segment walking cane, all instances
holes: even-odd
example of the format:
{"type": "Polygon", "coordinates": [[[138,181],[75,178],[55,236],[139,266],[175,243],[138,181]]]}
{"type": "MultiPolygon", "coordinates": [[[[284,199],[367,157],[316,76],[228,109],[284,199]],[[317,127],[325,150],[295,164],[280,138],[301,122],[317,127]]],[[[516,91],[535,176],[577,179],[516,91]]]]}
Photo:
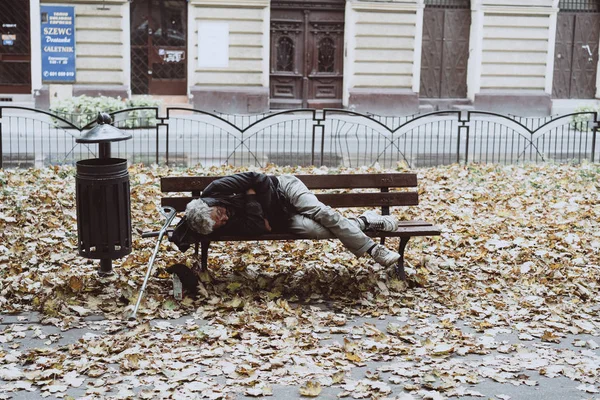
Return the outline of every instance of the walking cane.
{"type": "Polygon", "coordinates": [[[166,220],[163,226],[158,233],[154,232],[146,233],[142,234],[142,237],[147,237],[158,236],[158,240],[155,247],[154,251],[149,261],[144,281],[141,288],[136,304],[132,313],[128,320],[135,320],[138,309],[141,303],[142,298],[149,278],[151,273],[153,264],[159,249],[161,241],[172,221],[176,215],[176,209],[167,206],[160,209],[161,214],[166,218],[166,220]]]}

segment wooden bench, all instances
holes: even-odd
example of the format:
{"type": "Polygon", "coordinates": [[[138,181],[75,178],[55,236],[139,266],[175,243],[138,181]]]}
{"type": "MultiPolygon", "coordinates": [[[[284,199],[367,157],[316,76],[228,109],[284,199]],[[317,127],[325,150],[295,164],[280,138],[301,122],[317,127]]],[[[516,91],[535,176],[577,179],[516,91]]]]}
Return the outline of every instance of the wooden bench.
{"type": "MultiPolygon", "coordinates": [[[[337,191],[339,193],[315,193],[320,201],[334,208],[375,207],[381,207],[382,215],[389,215],[390,207],[401,206],[413,206],[418,205],[417,181],[417,175],[413,173],[385,173],[381,174],[312,175],[296,175],[310,190],[325,189],[337,191]],[[367,193],[363,190],[359,192],[352,192],[351,189],[378,189],[378,192],[371,191],[367,193]],[[397,188],[413,188],[413,191],[389,191],[397,188]]],[[[215,176],[194,176],[190,177],[161,177],[161,191],[167,193],[176,193],[188,192],[191,196],[181,197],[162,197],[161,202],[162,206],[170,206],[179,212],[184,211],[188,202],[200,196],[203,189],[214,180],[220,178],[215,176]]],[[[369,237],[380,237],[383,245],[386,237],[400,237],[400,242],[398,251],[401,256],[396,267],[396,272],[399,278],[406,280],[404,265],[404,250],[411,237],[418,236],[431,236],[440,235],[440,229],[429,223],[417,220],[399,221],[399,229],[395,232],[365,232],[369,237]]],[[[217,241],[283,240],[299,240],[304,239],[315,240],[294,234],[282,233],[270,233],[254,236],[220,236],[217,241]]],[[[208,252],[210,240],[200,242],[202,250],[201,255],[201,265],[203,270],[207,269],[208,252]]],[[[198,252],[198,243],[196,243],[196,256],[198,252]]]]}

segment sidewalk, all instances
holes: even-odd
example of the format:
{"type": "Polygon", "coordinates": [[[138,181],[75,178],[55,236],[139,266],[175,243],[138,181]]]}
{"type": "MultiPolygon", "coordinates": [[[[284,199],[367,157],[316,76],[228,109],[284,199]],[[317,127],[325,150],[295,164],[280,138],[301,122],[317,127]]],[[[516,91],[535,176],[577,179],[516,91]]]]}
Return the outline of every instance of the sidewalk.
{"type": "MultiPolygon", "coordinates": [[[[217,337],[204,320],[193,315],[173,320],[153,320],[147,330],[148,334],[140,335],[141,325],[90,317],[84,322],[85,327],[65,331],[40,323],[39,315],[34,313],[20,316],[2,315],[2,333],[0,339],[4,356],[0,374],[6,379],[32,367],[32,363],[44,366],[41,373],[47,375],[43,380],[36,376],[37,386],[23,376],[19,380],[1,381],[0,397],[17,399],[66,398],[204,398],[248,399],[272,392],[271,399],[301,399],[301,388],[306,381],[321,382],[320,399],[337,399],[346,392],[347,398],[440,399],[448,397],[463,399],[598,399],[600,386],[593,376],[585,376],[585,370],[598,372],[600,365],[599,338],[588,334],[566,335],[555,343],[544,342],[534,336],[505,329],[490,329],[478,332],[456,320],[454,326],[466,340],[473,340],[481,354],[461,354],[468,348],[428,348],[428,342],[436,336],[436,326],[441,322],[424,319],[414,334],[403,338],[406,347],[386,347],[385,341],[376,340],[382,333],[407,328],[415,321],[412,317],[357,318],[335,328],[309,333],[314,339],[314,349],[293,355],[281,364],[288,371],[279,379],[271,379],[259,370],[266,369],[263,360],[248,358],[251,351],[231,346],[227,339],[213,343],[211,355],[205,346],[198,346],[197,353],[186,363],[174,355],[180,351],[189,352],[190,347],[177,345],[162,347],[164,361],[173,358],[171,374],[164,369],[142,364],[141,359],[129,358],[132,365],[103,354],[93,337],[97,335],[114,339],[113,343],[120,344],[135,331],[137,344],[148,349],[162,346],[169,336],[186,336],[203,329],[209,336],[217,337]],[[341,347],[346,349],[346,358],[352,358],[350,341],[362,349],[374,346],[379,348],[366,360],[353,359],[353,366],[347,369],[336,385],[326,373],[319,376],[318,369],[325,365],[310,364],[309,354],[325,354],[341,347]],[[79,372],[65,372],[60,365],[48,361],[63,358],[62,367],[86,348],[79,345],[83,342],[87,343],[87,353],[97,355],[97,362],[84,367],[85,355],[80,359],[79,372]],[[25,354],[37,354],[34,360],[25,354]]],[[[278,362],[275,358],[270,358],[271,364],[278,362]]],[[[134,350],[126,346],[121,351],[134,350]]]]}

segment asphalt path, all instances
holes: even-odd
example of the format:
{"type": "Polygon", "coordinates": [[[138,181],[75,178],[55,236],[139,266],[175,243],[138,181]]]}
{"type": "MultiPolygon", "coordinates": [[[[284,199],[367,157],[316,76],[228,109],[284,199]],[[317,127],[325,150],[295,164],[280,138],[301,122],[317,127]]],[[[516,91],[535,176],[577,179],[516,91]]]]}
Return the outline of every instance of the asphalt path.
{"type": "MultiPolygon", "coordinates": [[[[598,383],[585,384],[562,375],[550,377],[548,373],[540,374],[545,365],[531,355],[538,351],[558,351],[600,367],[600,353],[598,349],[583,348],[573,344],[585,342],[593,343],[600,342],[598,333],[573,335],[568,334],[557,343],[546,343],[530,338],[521,340],[514,329],[501,329],[493,331],[479,332],[459,320],[455,323],[465,333],[486,344],[489,351],[484,354],[468,354],[456,358],[462,366],[490,369],[490,378],[483,379],[478,382],[461,386],[459,393],[451,397],[458,399],[494,399],[503,400],[516,399],[539,400],[600,399],[598,383]],[[517,386],[512,379],[504,382],[488,366],[501,366],[506,371],[518,373],[522,382],[517,386]],[[501,349],[517,345],[520,351],[514,356],[508,356],[501,349]],[[515,363],[506,362],[510,357],[514,357],[515,363]],[[585,392],[584,386],[593,392],[585,392]]],[[[87,334],[104,335],[103,328],[111,325],[99,316],[86,317],[87,327],[63,331],[53,326],[40,324],[40,315],[34,313],[19,315],[2,315],[0,327],[4,330],[18,326],[22,336],[1,344],[4,354],[16,349],[21,352],[36,348],[55,349],[75,343],[87,334]]],[[[405,391],[405,382],[394,379],[393,370],[410,367],[410,360],[397,356],[382,361],[368,362],[363,366],[353,368],[346,382],[375,379],[392,390],[380,399],[441,399],[447,398],[434,391],[405,391]]],[[[36,385],[34,391],[12,390],[11,382],[0,381],[0,398],[25,399],[40,399],[42,394],[36,385]]],[[[388,316],[379,318],[349,318],[346,328],[358,327],[364,324],[369,324],[384,332],[388,323],[401,323],[401,318],[388,316]]],[[[300,393],[300,384],[277,384],[272,386],[272,399],[306,399],[300,393]]],[[[56,399],[66,395],[75,398],[98,398],[85,396],[91,379],[87,378],[79,388],[71,387],[59,397],[45,393],[47,399],[56,399]]],[[[344,383],[323,387],[318,399],[338,399],[344,393],[344,383]]],[[[155,320],[150,323],[154,326],[165,323],[185,332],[185,327],[195,316],[187,316],[171,320],[155,320]]],[[[322,345],[343,344],[346,334],[316,333],[322,345]]],[[[256,399],[240,390],[227,398],[244,399],[256,399]]],[[[124,390],[121,385],[106,394],[107,398],[121,398],[118,392],[124,390]]],[[[152,387],[130,387],[131,393],[139,394],[141,390],[152,391],[152,387]]],[[[227,386],[227,379],[221,376],[214,379],[219,383],[227,386]]],[[[193,322],[199,326],[206,325],[207,321],[197,319],[193,322]]],[[[198,379],[209,369],[203,366],[198,379]]],[[[444,361],[452,362],[455,357],[451,356],[444,361]]],[[[119,368],[111,365],[114,374],[119,368]]]]}

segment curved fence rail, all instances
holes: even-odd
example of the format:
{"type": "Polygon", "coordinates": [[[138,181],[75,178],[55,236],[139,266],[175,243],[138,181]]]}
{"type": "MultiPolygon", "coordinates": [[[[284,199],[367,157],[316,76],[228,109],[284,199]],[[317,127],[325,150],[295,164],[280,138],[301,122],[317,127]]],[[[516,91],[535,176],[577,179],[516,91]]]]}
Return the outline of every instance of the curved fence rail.
{"type": "MultiPolygon", "coordinates": [[[[528,118],[481,111],[445,111],[400,117],[381,116],[334,109],[302,109],[253,115],[229,115],[182,108],[167,108],[163,117],[155,106],[117,111],[113,114],[114,126],[132,133],[132,140],[112,143],[112,156],[127,159],[133,163],[176,165],[180,166],[211,165],[265,166],[270,163],[280,165],[346,166],[351,167],[378,165],[391,169],[402,162],[411,168],[470,162],[484,163],[565,162],[596,161],[600,150],[597,138],[600,125],[597,112],[584,112],[552,117],[528,118]]],[[[66,164],[98,156],[97,145],[76,144],[75,139],[84,131],[93,127],[94,122],[83,127],[74,125],[67,116],[54,115],[45,111],[21,107],[1,106],[0,111],[0,168],[11,168],[66,164]]]]}

